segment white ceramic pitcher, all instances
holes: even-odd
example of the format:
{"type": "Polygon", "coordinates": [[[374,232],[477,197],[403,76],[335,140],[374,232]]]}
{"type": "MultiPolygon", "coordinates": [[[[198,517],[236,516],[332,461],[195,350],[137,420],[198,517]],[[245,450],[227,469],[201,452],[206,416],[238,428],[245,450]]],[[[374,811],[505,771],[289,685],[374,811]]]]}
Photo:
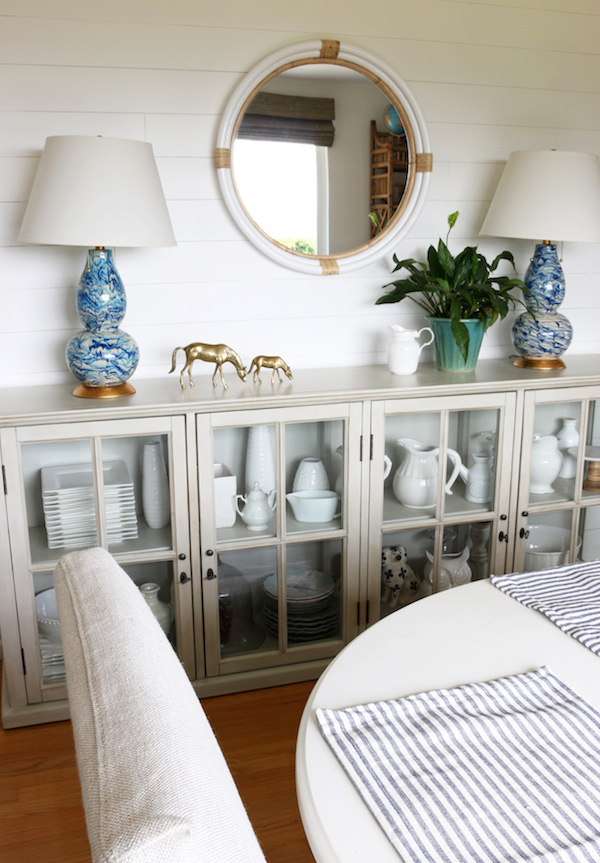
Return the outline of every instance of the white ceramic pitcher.
{"type": "MultiPolygon", "coordinates": [[[[396,497],[402,504],[408,507],[418,509],[427,509],[435,507],[436,502],[439,467],[438,463],[439,447],[430,446],[408,438],[399,438],[396,443],[405,450],[405,454],[402,463],[395,473],[393,481],[393,490],[396,497]]],[[[447,453],[448,457],[453,463],[453,469],[450,477],[445,485],[446,494],[452,494],[451,488],[458,476],[462,462],[458,452],[448,448],[447,453]]]]}
{"type": "Polygon", "coordinates": [[[392,334],[388,344],[387,354],[388,366],[391,372],[398,375],[406,375],[414,373],[417,369],[422,349],[432,343],[434,339],[433,331],[428,326],[418,331],[407,330],[398,325],[390,325],[388,328],[392,334]],[[431,334],[431,338],[422,344],[418,342],[423,331],[431,334]]]}
{"type": "Polygon", "coordinates": [[[534,434],[531,452],[530,479],[530,494],[548,494],[554,491],[552,483],[557,479],[563,464],[563,458],[558,446],[558,438],[552,435],[546,435],[534,434]]]}

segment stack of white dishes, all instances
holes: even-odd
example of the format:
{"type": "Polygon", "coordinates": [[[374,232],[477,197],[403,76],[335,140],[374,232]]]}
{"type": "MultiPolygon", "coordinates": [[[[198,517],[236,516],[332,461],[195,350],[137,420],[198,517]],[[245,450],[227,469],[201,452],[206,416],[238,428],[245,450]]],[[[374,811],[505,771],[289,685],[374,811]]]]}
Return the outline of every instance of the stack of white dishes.
{"type": "Polygon", "coordinates": [[[39,640],[41,657],[42,675],[44,683],[49,683],[65,679],[65,666],[62,647],[53,643],[40,633],[39,640]]]}
{"type": "MultiPolygon", "coordinates": [[[[313,570],[288,570],[286,581],[288,640],[296,642],[304,642],[326,638],[335,634],[339,621],[339,598],[334,594],[335,583],[329,574],[313,570]]],[[[278,589],[277,574],[272,574],[266,578],[263,584],[265,595],[263,610],[266,627],[270,634],[277,637],[278,633],[278,589]]]]}
{"type": "MultiPolygon", "coordinates": [[[[95,513],[92,468],[90,464],[77,464],[41,468],[42,502],[49,549],[64,548],[94,545],[97,541],[97,530],[95,513]]],[[[126,464],[121,460],[103,463],[105,509],[108,539],[109,543],[138,538],[138,529],[133,482],[126,464]]]]}
{"type": "Polygon", "coordinates": [[[48,683],[65,678],[65,667],[61,639],[60,626],[55,591],[52,587],[36,595],[35,600],[36,614],[38,627],[43,681],[48,683]]]}

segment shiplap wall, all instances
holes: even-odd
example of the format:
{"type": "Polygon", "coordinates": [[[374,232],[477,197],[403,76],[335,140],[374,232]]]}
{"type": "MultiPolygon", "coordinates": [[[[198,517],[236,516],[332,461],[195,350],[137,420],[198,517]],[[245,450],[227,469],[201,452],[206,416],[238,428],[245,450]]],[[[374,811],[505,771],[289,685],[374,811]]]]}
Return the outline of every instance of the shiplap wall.
{"type": "MultiPolygon", "coordinates": [[[[173,347],[197,340],[230,343],[247,361],[257,353],[282,354],[293,368],[384,362],[388,323],[416,326],[422,323],[414,305],[374,306],[391,271],[389,259],[344,277],[305,277],[267,260],[239,233],[222,205],[212,158],[220,115],[231,92],[244,73],[265,56],[293,42],[315,38],[335,38],[361,46],[394,67],[409,84],[421,106],[432,141],[434,168],[429,199],[417,224],[398,250],[402,256],[421,256],[429,243],[445,232],[446,215],[458,208],[461,214],[452,242],[454,249],[476,240],[487,255],[510,247],[523,274],[532,246],[521,241],[477,240],[477,234],[507,155],[514,149],[553,148],[600,152],[600,8],[596,0],[382,0],[377,4],[351,4],[344,0],[261,0],[226,0],[219,4],[187,0],[0,0],[0,387],[71,381],[64,365],[64,344],[80,326],[75,309],[76,286],[83,264],[83,250],[19,246],[16,237],[41,149],[48,134],[93,134],[144,139],[153,143],[178,241],[175,249],[120,250],[117,260],[129,296],[124,328],[138,340],[142,356],[136,376],[157,377],[167,373],[173,347]]],[[[568,286],[564,308],[576,330],[571,352],[598,352],[597,322],[600,305],[599,247],[571,243],[562,250],[568,286]]],[[[511,352],[509,325],[505,321],[486,334],[483,356],[504,356],[511,352]]],[[[196,368],[195,374],[212,373],[212,367],[196,368]]]]}

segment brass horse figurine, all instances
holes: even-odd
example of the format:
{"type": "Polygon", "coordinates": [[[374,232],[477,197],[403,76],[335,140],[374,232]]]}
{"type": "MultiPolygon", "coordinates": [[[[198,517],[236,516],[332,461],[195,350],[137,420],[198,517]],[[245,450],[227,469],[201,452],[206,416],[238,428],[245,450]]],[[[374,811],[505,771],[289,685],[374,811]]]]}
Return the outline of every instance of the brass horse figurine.
{"type": "Polygon", "coordinates": [[[235,367],[240,378],[246,382],[246,370],[240,357],[234,350],[224,344],[192,343],[184,347],[180,346],[174,349],[172,357],[172,366],[169,373],[173,372],[176,367],[176,355],[179,350],[185,351],[186,360],[180,374],[180,388],[185,389],[183,377],[187,369],[190,385],[194,386],[191,372],[193,363],[198,360],[216,363],[215,370],[212,379],[213,386],[216,386],[215,378],[218,370],[220,373],[221,381],[224,388],[228,388],[223,376],[222,365],[226,362],[231,362],[235,367]]]}
{"type": "Polygon", "coordinates": [[[253,377],[255,381],[261,382],[260,371],[263,367],[272,369],[271,384],[274,384],[275,372],[280,382],[282,379],[280,375],[281,369],[289,379],[293,379],[291,370],[285,361],[281,357],[275,356],[269,356],[259,355],[254,358],[249,366],[248,373],[252,372],[253,367],[255,367],[253,377]]]}

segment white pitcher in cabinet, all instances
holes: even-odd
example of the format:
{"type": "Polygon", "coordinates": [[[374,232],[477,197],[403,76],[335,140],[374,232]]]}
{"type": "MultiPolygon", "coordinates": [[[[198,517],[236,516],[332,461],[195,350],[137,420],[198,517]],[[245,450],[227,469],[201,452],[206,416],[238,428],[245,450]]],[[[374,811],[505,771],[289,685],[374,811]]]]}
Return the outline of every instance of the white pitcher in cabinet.
{"type": "MultiPolygon", "coordinates": [[[[395,473],[393,481],[393,491],[398,501],[409,508],[420,509],[428,509],[436,506],[438,476],[439,470],[438,463],[439,447],[434,447],[409,438],[399,438],[396,443],[405,451],[402,463],[395,473]]],[[[450,477],[445,485],[446,494],[452,494],[451,489],[459,474],[462,463],[459,453],[449,448],[446,453],[453,463],[453,469],[450,477]]]]}

